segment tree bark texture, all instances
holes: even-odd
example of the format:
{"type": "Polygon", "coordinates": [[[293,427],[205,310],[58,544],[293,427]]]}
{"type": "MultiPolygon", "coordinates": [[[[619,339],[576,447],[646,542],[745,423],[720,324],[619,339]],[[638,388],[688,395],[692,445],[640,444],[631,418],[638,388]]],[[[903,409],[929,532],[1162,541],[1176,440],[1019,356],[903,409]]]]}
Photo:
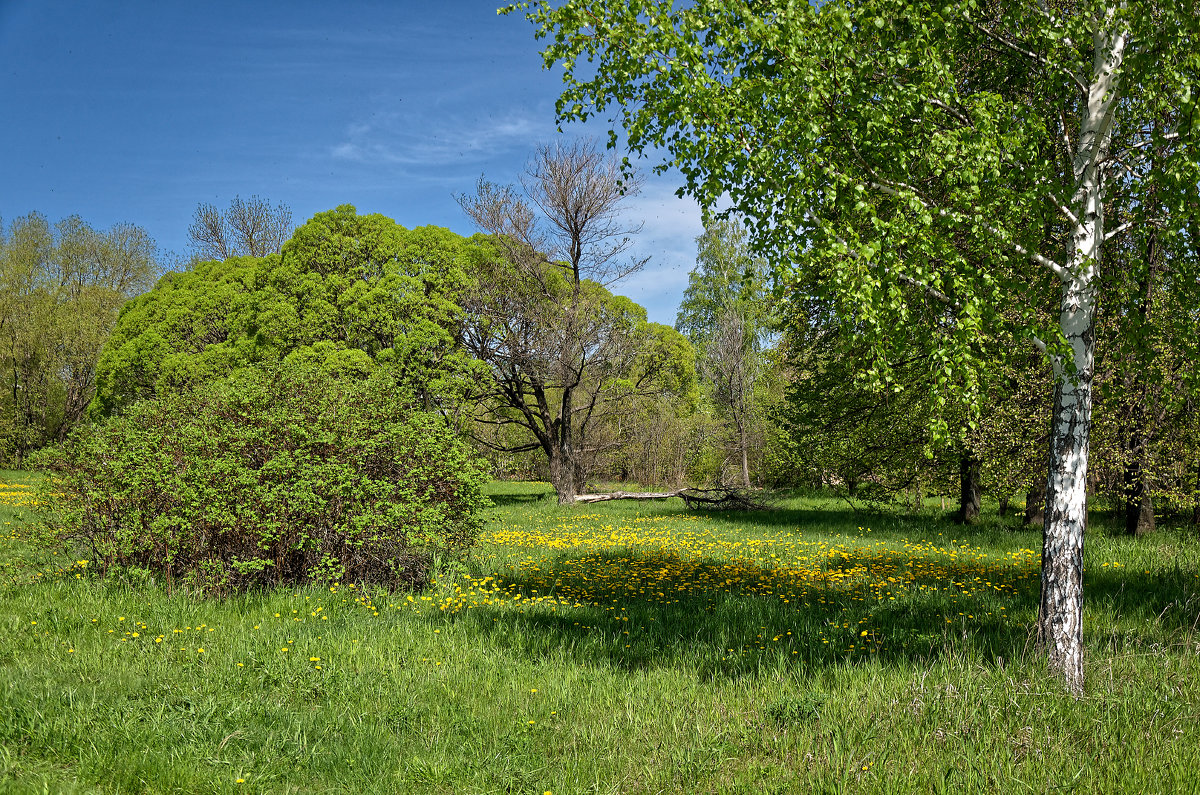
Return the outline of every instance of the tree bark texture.
{"type": "Polygon", "coordinates": [[[1038,638],[1047,650],[1051,670],[1061,676],[1071,692],[1082,693],[1083,675],[1082,640],[1082,564],[1086,507],[1086,462],[1088,451],[1088,425],[1090,421],[1090,382],[1083,391],[1078,385],[1064,384],[1057,389],[1051,436],[1050,463],[1047,485],[1042,557],[1042,586],[1038,625],[1038,638]]]}
{"type": "Polygon", "coordinates": [[[966,524],[977,520],[981,510],[980,461],[972,455],[964,454],[960,459],[960,490],[959,509],[956,517],[958,522],[966,524]]]}
{"type": "Polygon", "coordinates": [[[1027,526],[1044,526],[1045,522],[1044,508],[1045,498],[1045,485],[1043,483],[1027,492],[1023,523],[1027,526]]]}
{"type": "Polygon", "coordinates": [[[1073,166],[1076,188],[1071,200],[1074,222],[1071,234],[1069,259],[1061,276],[1063,282],[1059,326],[1070,352],[1054,358],[1056,392],[1051,426],[1042,559],[1042,588],[1037,635],[1047,652],[1051,671],[1062,678],[1069,692],[1082,696],[1084,680],[1082,629],[1083,544],[1087,518],[1087,482],[1095,340],[1094,326],[1097,308],[1100,258],[1104,236],[1104,185],[1101,167],[1109,148],[1119,96],[1119,77],[1127,39],[1115,4],[1097,21],[1093,36],[1093,63],[1073,166]]]}
{"type": "Polygon", "coordinates": [[[551,484],[556,490],[559,505],[566,505],[573,504],[576,500],[578,489],[576,479],[577,468],[570,451],[569,437],[565,440],[560,439],[549,462],[551,484]]]}

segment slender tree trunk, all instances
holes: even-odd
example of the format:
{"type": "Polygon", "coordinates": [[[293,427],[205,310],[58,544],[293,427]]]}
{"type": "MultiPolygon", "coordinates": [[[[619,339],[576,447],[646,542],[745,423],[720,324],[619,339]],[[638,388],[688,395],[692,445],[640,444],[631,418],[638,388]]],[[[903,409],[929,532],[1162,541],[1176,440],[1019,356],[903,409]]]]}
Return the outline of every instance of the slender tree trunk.
{"type": "Polygon", "coordinates": [[[1153,501],[1147,487],[1143,462],[1146,440],[1137,425],[1130,435],[1129,459],[1124,469],[1122,494],[1125,532],[1130,535],[1139,536],[1154,532],[1155,524],[1153,501]]]}
{"type": "Polygon", "coordinates": [[[1070,691],[1082,693],[1083,675],[1082,642],[1082,582],[1084,533],[1086,522],[1086,470],[1091,403],[1090,382],[1083,384],[1077,380],[1059,385],[1056,391],[1050,446],[1049,473],[1047,483],[1042,558],[1042,590],[1039,610],[1038,637],[1047,650],[1051,669],[1063,678],[1070,691]]]}
{"type": "Polygon", "coordinates": [[[1044,514],[1045,488],[1044,482],[1040,482],[1036,488],[1031,489],[1027,492],[1023,523],[1028,526],[1044,526],[1045,522],[1044,514]]]}
{"type": "Polygon", "coordinates": [[[1196,464],[1196,478],[1193,489],[1193,508],[1191,520],[1192,527],[1200,528],[1200,457],[1197,457],[1196,464]]]}
{"type": "Polygon", "coordinates": [[[1006,495],[999,498],[998,503],[998,515],[1002,518],[1007,516],[1010,506],[1010,496],[1006,495]]]}
{"type": "Polygon", "coordinates": [[[747,433],[744,424],[740,429],[741,464],[743,485],[745,489],[750,489],[751,485],[748,462],[748,448],[747,433]]]}
{"type": "Polygon", "coordinates": [[[977,520],[980,514],[981,508],[980,463],[974,456],[968,453],[960,456],[960,493],[959,508],[956,519],[961,523],[971,523],[977,520]]]}
{"type": "MultiPolygon", "coordinates": [[[[1155,528],[1153,501],[1148,491],[1147,468],[1151,438],[1158,423],[1150,421],[1150,385],[1145,373],[1150,365],[1143,365],[1125,378],[1126,393],[1131,396],[1127,414],[1130,424],[1125,436],[1128,441],[1128,456],[1123,474],[1122,492],[1126,534],[1140,536],[1153,532],[1155,528]]],[[[1143,333],[1150,323],[1154,299],[1153,279],[1155,262],[1159,255],[1158,232],[1151,229],[1146,252],[1146,261],[1149,266],[1139,288],[1142,298],[1134,333],[1143,333]]]]}
{"type": "Polygon", "coordinates": [[[1092,388],[1099,267],[1104,233],[1104,184],[1100,165],[1107,155],[1119,96],[1118,83],[1126,40],[1115,1],[1097,21],[1093,36],[1093,67],[1073,165],[1076,189],[1072,197],[1073,219],[1070,254],[1064,273],[1059,327],[1070,350],[1069,359],[1060,355],[1053,360],[1056,389],[1051,427],[1042,559],[1042,588],[1037,635],[1047,652],[1050,668],[1074,695],[1083,694],[1082,591],[1083,549],[1087,515],[1087,486],[1090,424],[1092,417],[1092,388]]]}

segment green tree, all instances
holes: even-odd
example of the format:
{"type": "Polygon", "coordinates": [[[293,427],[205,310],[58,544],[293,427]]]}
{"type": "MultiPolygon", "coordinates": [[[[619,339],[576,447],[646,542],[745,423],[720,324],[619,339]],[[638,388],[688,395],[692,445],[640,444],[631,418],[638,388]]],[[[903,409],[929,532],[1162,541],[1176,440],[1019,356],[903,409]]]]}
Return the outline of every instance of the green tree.
{"type": "Polygon", "coordinates": [[[768,320],[765,263],[750,253],[747,234],[739,218],[717,218],[711,220],[697,242],[697,266],[689,275],[689,285],[680,304],[675,327],[689,338],[697,352],[700,374],[709,387],[716,407],[732,429],[734,449],[739,460],[742,486],[751,487],[750,465],[751,437],[759,434],[762,414],[755,401],[755,391],[764,367],[763,348],[768,336],[768,320]]]}
{"type": "Polygon", "coordinates": [[[156,269],[154,242],[144,230],[131,224],[117,224],[107,231],[97,231],[74,215],[51,227],[45,217],[35,213],[0,227],[0,362],[6,386],[0,404],[0,457],[20,466],[26,454],[50,441],[62,439],[80,420],[95,391],[96,364],[102,345],[116,322],[119,309],[129,298],[147,288],[156,269]]]}
{"type": "Polygon", "coordinates": [[[480,180],[475,194],[458,198],[465,212],[490,239],[495,254],[481,268],[475,290],[467,299],[467,320],[462,337],[467,351],[490,369],[490,378],[481,381],[474,397],[480,408],[479,422],[519,426],[533,438],[515,450],[543,450],[560,504],[571,504],[585,483],[591,461],[621,445],[620,436],[602,441],[591,434],[599,425],[635,417],[639,398],[688,389],[694,376],[690,344],[671,328],[647,322],[644,308],[604,287],[641,268],[645,261],[626,257],[635,228],[624,227],[618,217],[623,198],[637,192],[637,178],[621,179],[618,163],[588,142],[542,147],[525,169],[521,191],[480,180]]]}
{"type": "Polygon", "coordinates": [[[464,239],[436,226],[408,230],[380,214],[359,216],[352,206],[345,205],[315,216],[298,229],[279,254],[205,262],[186,272],[166,274],[154,289],[127,305],[100,358],[95,412],[102,416],[117,412],[136,401],[188,389],[226,375],[241,366],[291,359],[317,364],[333,374],[368,374],[381,365],[389,368],[429,406],[455,389],[451,382],[470,368],[453,335],[462,313],[457,300],[467,283],[473,249],[464,239]]]}
{"type": "Polygon", "coordinates": [[[1119,192],[1130,208],[1160,207],[1174,230],[1198,183],[1194,87],[1200,83],[1200,20],[1189,3],[1136,0],[1086,0],[1066,6],[956,0],[935,5],[886,0],[785,5],[703,0],[683,6],[642,0],[616,7],[601,0],[576,0],[558,7],[540,2],[528,13],[547,43],[546,64],[564,64],[566,87],[557,107],[562,120],[581,120],[606,111],[622,123],[634,152],[663,146],[684,177],[684,189],[708,207],[723,195],[755,222],[754,244],[786,282],[798,266],[822,273],[816,284],[843,322],[852,322],[880,353],[870,377],[882,383],[894,351],[889,330],[907,314],[906,284],[957,307],[929,349],[939,393],[977,405],[981,374],[996,363],[979,352],[975,341],[1009,332],[1043,350],[1055,375],[1038,633],[1052,666],[1074,693],[1082,690],[1082,559],[1097,308],[1106,242],[1131,227],[1106,227],[1105,206],[1119,192]],[[1041,306],[1021,302],[1051,289],[1057,292],[1053,323],[1039,323],[1041,306]],[[1151,122],[1171,113],[1176,123],[1168,128],[1151,122]]]}

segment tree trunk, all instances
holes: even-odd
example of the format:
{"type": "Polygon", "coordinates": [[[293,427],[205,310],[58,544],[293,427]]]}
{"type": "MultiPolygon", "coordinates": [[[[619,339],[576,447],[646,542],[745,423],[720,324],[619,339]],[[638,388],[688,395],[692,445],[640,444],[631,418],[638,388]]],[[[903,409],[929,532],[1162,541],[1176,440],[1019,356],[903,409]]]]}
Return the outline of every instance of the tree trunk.
{"type": "Polygon", "coordinates": [[[1196,478],[1193,490],[1193,508],[1191,520],[1192,527],[1200,528],[1200,457],[1198,457],[1196,463],[1196,478]]]}
{"type": "Polygon", "coordinates": [[[1042,588],[1038,621],[1038,639],[1047,651],[1050,670],[1062,678],[1071,694],[1083,695],[1082,595],[1083,546],[1087,517],[1087,491],[1089,436],[1092,413],[1092,387],[1100,260],[1104,235],[1104,184],[1100,166],[1108,152],[1119,96],[1119,79],[1126,42],[1125,24],[1114,1],[1093,29],[1093,67],[1072,168],[1076,187],[1071,200],[1073,211],[1068,263],[1058,272],[1063,282],[1059,328],[1071,352],[1054,356],[1055,398],[1051,427],[1042,558],[1042,588]]]}
{"type": "Polygon", "coordinates": [[[978,519],[981,508],[980,463],[973,455],[967,454],[960,457],[960,494],[959,509],[955,520],[961,523],[972,523],[978,519]]]}
{"type": "Polygon", "coordinates": [[[1155,531],[1155,521],[1152,497],[1148,492],[1142,460],[1145,449],[1145,440],[1140,430],[1135,428],[1130,437],[1130,458],[1124,470],[1122,490],[1125,533],[1138,537],[1155,531]]]}
{"type": "Polygon", "coordinates": [[[744,426],[740,431],[741,457],[742,479],[744,488],[749,489],[751,488],[748,460],[748,449],[747,434],[744,426]]]}
{"type": "Polygon", "coordinates": [[[1010,505],[1010,497],[1006,495],[999,498],[998,515],[1002,518],[1006,517],[1009,511],[1010,505]]]}
{"type": "Polygon", "coordinates": [[[568,459],[566,454],[560,446],[550,458],[550,476],[551,484],[556,490],[559,505],[567,505],[575,503],[577,495],[576,470],[574,462],[568,459]]]}
{"type": "Polygon", "coordinates": [[[1090,373],[1086,383],[1077,375],[1056,388],[1050,443],[1049,471],[1047,483],[1042,558],[1042,586],[1038,623],[1038,640],[1047,650],[1051,670],[1063,678],[1069,690],[1077,694],[1082,692],[1083,678],[1082,642],[1082,565],[1084,534],[1086,522],[1086,480],[1091,402],[1090,373]]]}
{"type": "Polygon", "coordinates": [[[1044,483],[1040,483],[1037,487],[1029,490],[1026,495],[1026,503],[1023,521],[1025,526],[1044,526],[1045,522],[1044,515],[1045,489],[1044,483]]]}

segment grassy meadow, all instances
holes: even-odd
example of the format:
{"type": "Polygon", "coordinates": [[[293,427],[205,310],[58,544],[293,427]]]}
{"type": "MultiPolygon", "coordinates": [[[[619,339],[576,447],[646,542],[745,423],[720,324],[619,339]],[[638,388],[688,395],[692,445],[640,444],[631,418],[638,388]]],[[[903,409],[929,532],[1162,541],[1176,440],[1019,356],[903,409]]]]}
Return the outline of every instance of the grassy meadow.
{"type": "Polygon", "coordinates": [[[1170,528],[1140,540],[1115,536],[1094,518],[1086,552],[1087,693],[1076,701],[1047,680],[1029,634],[1037,604],[1040,534],[992,518],[970,529],[951,524],[932,508],[925,515],[860,511],[831,498],[793,498],[769,513],[719,514],[686,511],[680,500],[557,507],[546,484],[493,483],[489,526],[466,568],[445,574],[426,594],[386,593],[343,584],[209,601],[161,590],[151,581],[96,579],[82,551],[56,558],[29,548],[21,530],[35,517],[26,474],[3,472],[0,498],[0,792],[412,793],[1185,792],[1200,790],[1200,542],[1170,528]]]}

